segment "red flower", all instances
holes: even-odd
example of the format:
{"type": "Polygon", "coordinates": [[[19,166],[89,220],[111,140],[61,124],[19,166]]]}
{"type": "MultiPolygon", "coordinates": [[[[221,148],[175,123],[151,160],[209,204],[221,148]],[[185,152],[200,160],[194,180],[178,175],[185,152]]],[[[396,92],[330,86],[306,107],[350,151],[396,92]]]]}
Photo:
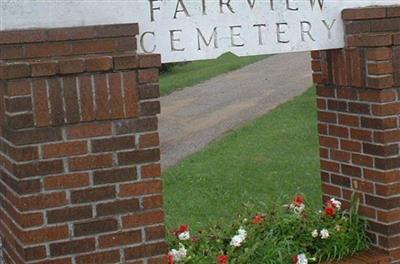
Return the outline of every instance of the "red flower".
{"type": "Polygon", "coordinates": [[[330,206],[327,206],[325,209],[325,214],[328,216],[335,216],[336,212],[334,207],[330,206]]]}
{"type": "Polygon", "coordinates": [[[304,198],[302,195],[296,195],[293,200],[293,204],[296,206],[302,206],[300,205],[304,204],[305,199],[304,198]]]}
{"type": "Polygon", "coordinates": [[[173,255],[168,254],[167,256],[168,264],[174,264],[175,262],[174,263],[174,259],[173,255]]]}
{"type": "Polygon", "coordinates": [[[325,204],[325,214],[328,216],[335,216],[336,212],[336,208],[334,203],[331,202],[333,201],[328,200],[325,204]]]}
{"type": "Polygon", "coordinates": [[[173,233],[175,236],[179,236],[182,233],[189,231],[189,226],[185,224],[181,224],[183,225],[180,225],[179,229],[173,231],[173,233]]]}
{"type": "Polygon", "coordinates": [[[218,264],[228,264],[229,258],[229,257],[223,254],[221,256],[220,254],[217,258],[217,260],[218,264]]]}
{"type": "Polygon", "coordinates": [[[185,224],[180,226],[178,231],[179,233],[183,233],[189,231],[189,226],[185,224]]]}
{"type": "Polygon", "coordinates": [[[295,255],[293,258],[293,263],[296,264],[297,264],[299,259],[298,260],[298,255],[295,255]]]}
{"type": "Polygon", "coordinates": [[[258,214],[254,216],[252,223],[255,224],[260,224],[264,221],[264,217],[261,215],[258,214]]]}

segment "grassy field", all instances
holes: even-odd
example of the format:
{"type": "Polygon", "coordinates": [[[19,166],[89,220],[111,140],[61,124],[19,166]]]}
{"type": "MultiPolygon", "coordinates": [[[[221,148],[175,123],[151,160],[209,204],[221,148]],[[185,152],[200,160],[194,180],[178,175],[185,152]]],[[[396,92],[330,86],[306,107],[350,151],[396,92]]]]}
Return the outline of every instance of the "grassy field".
{"type": "Polygon", "coordinates": [[[271,112],[241,128],[233,131],[223,138],[218,140],[205,149],[185,159],[174,168],[170,169],[164,173],[165,187],[165,203],[167,226],[171,228],[185,222],[195,228],[200,228],[219,221],[232,220],[243,208],[243,203],[254,203],[261,207],[275,202],[279,204],[291,201],[292,196],[297,193],[303,193],[312,207],[319,207],[321,202],[318,149],[314,88],[304,94],[287,103],[280,106],[271,112]]]}
{"type": "Polygon", "coordinates": [[[262,56],[238,57],[231,53],[227,53],[214,60],[207,60],[194,62],[175,66],[168,72],[161,74],[160,79],[160,83],[161,95],[166,95],[178,89],[194,85],[206,80],[210,79],[218,75],[232,71],[266,58],[266,56],[262,56]]]}

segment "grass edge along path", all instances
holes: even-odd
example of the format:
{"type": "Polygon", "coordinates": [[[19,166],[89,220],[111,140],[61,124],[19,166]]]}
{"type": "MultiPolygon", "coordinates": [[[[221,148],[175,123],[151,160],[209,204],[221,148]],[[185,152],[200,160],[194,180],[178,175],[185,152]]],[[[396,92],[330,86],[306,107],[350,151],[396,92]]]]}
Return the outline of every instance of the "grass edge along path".
{"type": "Polygon", "coordinates": [[[291,201],[292,196],[297,193],[304,194],[312,207],[317,208],[321,207],[321,183],[319,175],[319,162],[315,98],[315,89],[311,88],[303,94],[290,101],[279,106],[270,112],[240,128],[232,131],[226,136],[213,142],[205,149],[186,158],[176,166],[164,172],[164,194],[167,228],[173,228],[182,223],[190,224],[193,229],[201,228],[220,221],[230,221],[243,210],[243,203],[249,202],[262,208],[266,205],[275,204],[281,204],[291,201]]]}
{"type": "Polygon", "coordinates": [[[162,96],[168,95],[174,91],[195,85],[222,74],[230,72],[259,61],[268,57],[264,55],[257,56],[238,57],[231,53],[222,54],[218,59],[198,61],[183,64],[179,64],[174,66],[168,71],[160,75],[160,88],[162,96]]]}

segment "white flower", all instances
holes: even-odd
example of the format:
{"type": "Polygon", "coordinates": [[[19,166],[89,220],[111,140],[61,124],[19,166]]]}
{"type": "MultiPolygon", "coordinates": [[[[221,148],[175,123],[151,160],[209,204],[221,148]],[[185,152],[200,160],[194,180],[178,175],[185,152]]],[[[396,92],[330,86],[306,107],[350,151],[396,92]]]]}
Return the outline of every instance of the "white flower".
{"type": "Polygon", "coordinates": [[[291,204],[289,205],[289,209],[293,211],[298,214],[300,214],[304,211],[305,207],[305,205],[303,204],[299,205],[291,204]]]}
{"type": "Polygon", "coordinates": [[[190,238],[190,232],[188,231],[184,231],[186,232],[183,232],[178,235],[179,240],[185,241],[183,240],[189,240],[190,238]]]}
{"type": "Polygon", "coordinates": [[[230,245],[234,247],[240,247],[242,243],[243,243],[247,236],[247,232],[241,227],[240,227],[237,233],[237,235],[233,236],[231,240],[230,245]]]}
{"type": "Polygon", "coordinates": [[[329,231],[326,229],[322,229],[320,232],[321,237],[322,239],[326,239],[330,237],[329,231]]]}
{"type": "Polygon", "coordinates": [[[304,211],[305,207],[305,206],[306,205],[302,204],[298,206],[294,206],[293,210],[294,210],[295,213],[300,214],[304,211]]]}
{"type": "Polygon", "coordinates": [[[294,264],[308,264],[308,260],[305,254],[300,254],[298,255],[297,256],[297,262],[294,264]]]}
{"type": "Polygon", "coordinates": [[[317,229],[315,229],[312,233],[312,237],[315,238],[317,238],[319,235],[319,233],[317,229]]]}
{"type": "Polygon", "coordinates": [[[335,227],[336,231],[339,231],[337,232],[341,231],[341,229],[340,225],[336,225],[335,227]]]}
{"type": "Polygon", "coordinates": [[[185,259],[187,255],[187,251],[184,246],[185,245],[179,244],[179,250],[173,249],[168,253],[168,255],[172,255],[174,260],[177,262],[181,261],[185,259]]]}
{"type": "Polygon", "coordinates": [[[340,210],[342,205],[342,203],[334,198],[331,198],[330,201],[334,207],[338,210],[340,210]]]}
{"type": "Polygon", "coordinates": [[[247,236],[247,233],[245,229],[242,228],[244,227],[240,227],[238,231],[238,235],[242,237],[243,237],[244,240],[247,236]]]}
{"type": "Polygon", "coordinates": [[[230,245],[234,247],[240,247],[243,241],[242,237],[238,235],[235,235],[231,240],[230,245]]]}

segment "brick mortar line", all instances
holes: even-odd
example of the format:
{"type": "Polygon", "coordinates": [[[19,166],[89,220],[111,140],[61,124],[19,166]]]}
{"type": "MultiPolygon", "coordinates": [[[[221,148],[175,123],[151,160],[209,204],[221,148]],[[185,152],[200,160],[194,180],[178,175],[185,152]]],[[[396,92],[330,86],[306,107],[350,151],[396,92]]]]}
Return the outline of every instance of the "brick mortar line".
{"type": "Polygon", "coordinates": [[[350,115],[354,115],[363,117],[367,115],[371,117],[378,117],[385,118],[393,116],[398,117],[398,113],[396,116],[395,114],[384,116],[380,116],[376,115],[371,112],[368,114],[362,113],[358,113],[343,111],[331,109],[328,108],[328,104],[330,100],[331,101],[339,103],[346,103],[348,107],[350,103],[351,104],[361,104],[370,106],[371,108],[374,106],[387,106],[395,104],[399,104],[400,106],[400,101],[382,102],[358,101],[356,101],[340,98],[334,98],[328,97],[330,98],[322,97],[318,97],[317,100],[324,100],[326,104],[326,109],[316,109],[318,110],[326,112],[330,112],[347,113],[350,115]]]}
{"type": "MultiPolygon", "coordinates": [[[[32,262],[33,263],[41,263],[41,261],[57,259],[68,258],[68,257],[75,258],[83,256],[90,255],[98,253],[102,253],[111,251],[115,251],[118,249],[123,249],[121,250],[129,249],[137,247],[144,245],[150,245],[165,241],[162,239],[158,239],[156,240],[142,240],[142,242],[132,244],[124,245],[120,245],[115,247],[107,248],[95,248],[97,249],[95,253],[90,251],[78,253],[74,253],[60,256],[57,256],[53,257],[48,255],[48,257],[40,260],[32,262]]],[[[86,236],[88,237],[79,237],[77,240],[92,238],[94,237],[96,242],[97,240],[95,237],[91,236],[86,236]]],[[[75,241],[75,240],[71,240],[69,241],[57,241],[56,243],[75,241]]],[[[49,246],[55,243],[49,243],[45,245],[49,246]]],[[[103,235],[111,235],[109,234],[103,233],[105,234],[99,234],[100,236],[103,235]]],[[[149,257],[147,258],[153,258],[153,256],[149,257]]],[[[122,231],[125,232],[125,230],[122,231]]]]}
{"type": "MultiPolygon", "coordinates": [[[[390,142],[391,143],[380,143],[373,140],[366,142],[367,141],[363,141],[360,139],[355,139],[350,137],[348,138],[339,138],[335,136],[325,135],[321,134],[320,136],[322,136],[335,139],[341,139],[348,140],[352,141],[356,143],[377,143],[378,145],[380,144],[384,144],[386,146],[385,144],[392,145],[390,144],[394,144],[390,142]]],[[[336,149],[338,148],[334,148],[332,149],[336,149]]]]}
{"type": "MultiPolygon", "coordinates": [[[[14,219],[9,215],[7,211],[3,209],[3,211],[9,219],[15,226],[14,227],[18,228],[19,230],[18,231],[22,233],[27,229],[23,228],[19,229],[19,228],[20,227],[18,223],[16,223],[14,219]]],[[[13,231],[10,231],[10,233],[13,237],[15,241],[19,243],[19,244],[22,248],[24,244],[25,246],[25,243],[24,243],[15,235],[13,231]]],[[[4,226],[9,228],[11,229],[9,225],[5,223],[1,218],[0,221],[4,226]]],[[[29,244],[27,248],[32,248],[36,246],[38,244],[32,243],[34,244],[29,244]]],[[[29,229],[28,232],[30,231],[29,229]]],[[[19,253],[18,254],[19,256],[19,253]]]]}
{"type": "MultiPolygon", "coordinates": [[[[73,232],[75,228],[73,228],[75,224],[81,224],[99,221],[105,220],[112,219],[116,219],[119,222],[119,228],[116,230],[109,231],[76,237],[73,238],[80,239],[91,238],[91,237],[107,235],[113,234],[117,234],[121,231],[135,231],[140,230],[144,227],[154,227],[163,226],[163,224],[151,224],[139,227],[122,227],[122,218],[140,213],[145,213],[149,212],[158,211],[158,209],[142,210],[120,214],[117,215],[116,218],[110,215],[106,216],[96,216],[95,221],[94,218],[80,219],[62,222],[72,228],[68,230],[73,232]]],[[[47,224],[45,223],[39,226],[25,228],[19,225],[10,215],[7,210],[3,209],[4,212],[15,226],[21,232],[30,232],[42,230],[48,228],[52,228],[60,226],[61,223],[55,223],[47,224]]],[[[41,242],[30,244],[29,247],[34,247],[38,245],[43,245],[49,243],[53,244],[60,242],[70,241],[70,237],[63,239],[53,240],[50,242],[41,243],[41,242]]],[[[16,240],[22,245],[24,244],[16,236],[16,240]]],[[[45,217],[47,211],[43,211],[45,217]]],[[[0,194],[3,198],[4,200],[4,195],[0,194]]]]}
{"type": "MultiPolygon", "coordinates": [[[[60,173],[56,174],[51,174],[44,176],[36,176],[25,178],[19,178],[14,175],[10,172],[4,168],[6,173],[11,177],[17,181],[26,181],[35,180],[60,176],[67,176],[70,174],[91,173],[91,169],[81,171],[65,172],[60,173]]],[[[132,164],[130,165],[119,165],[116,167],[105,167],[93,170],[96,172],[99,171],[99,172],[112,170],[121,168],[122,169],[138,168],[139,164],[132,164]]],[[[77,187],[69,187],[65,189],[47,189],[43,190],[47,193],[59,192],[63,190],[74,190],[84,188],[89,186],[81,186],[77,187]]],[[[117,182],[98,184],[94,184],[90,186],[94,187],[104,187],[104,185],[115,184],[122,184],[128,181],[122,181],[121,182],[117,182]]],[[[148,179],[146,178],[142,179],[138,179],[132,182],[133,183],[151,181],[157,178],[162,178],[160,177],[153,177],[148,179]]],[[[26,194],[22,195],[16,194],[21,197],[28,196],[34,196],[40,193],[33,193],[31,194],[26,194]]],[[[150,165],[155,163],[153,162],[149,162],[147,163],[143,163],[142,166],[150,165]]],[[[140,173],[138,169],[136,173],[140,173]]],[[[10,186],[6,182],[5,185],[10,186]]]]}
{"type": "MultiPolygon", "coordinates": [[[[81,97],[81,91],[80,78],[79,77],[75,77],[75,85],[74,89],[76,90],[78,109],[79,116],[79,120],[83,120],[83,113],[81,97]]],[[[52,100],[48,100],[50,105],[52,100]]],[[[48,99],[50,99],[50,96],[48,96],[48,99]]],[[[49,110],[51,109],[49,106],[49,110]]]]}
{"type": "MultiPolygon", "coordinates": [[[[375,158],[379,158],[384,160],[389,159],[391,159],[395,157],[400,157],[399,154],[394,154],[396,155],[382,157],[382,155],[375,155],[367,153],[363,152],[365,151],[360,152],[356,152],[344,150],[343,148],[339,148],[341,149],[338,151],[342,151],[351,154],[351,156],[354,154],[359,155],[366,156],[371,158],[375,160],[375,158]]],[[[358,164],[352,162],[352,156],[351,158],[348,162],[339,160],[332,159],[332,160],[340,162],[348,163],[352,164],[356,166],[362,166],[358,164]]],[[[327,148],[329,150],[335,150],[337,149],[327,148]]],[[[376,166],[372,167],[375,168],[375,167],[376,166]]],[[[327,147],[322,147],[325,148],[327,147]]],[[[364,166],[366,166],[365,164],[364,166]]]]}
{"type": "MultiPolygon", "coordinates": [[[[125,91],[124,87],[125,88],[124,78],[124,74],[121,72],[120,74],[119,72],[120,82],[120,89],[122,98],[126,99],[125,91]]],[[[124,103],[123,106],[123,110],[124,116],[127,116],[127,103],[124,103]]],[[[136,75],[138,75],[137,73],[136,75]]],[[[138,102],[139,104],[139,101],[138,102]]]]}
{"type": "MultiPolygon", "coordinates": [[[[98,156],[116,153],[116,154],[130,152],[134,151],[155,150],[159,149],[159,146],[141,147],[135,147],[131,149],[112,150],[105,152],[92,152],[82,153],[64,156],[57,156],[45,158],[45,157],[39,155],[39,159],[31,160],[24,160],[18,161],[13,159],[7,155],[6,157],[12,164],[17,165],[24,165],[31,164],[38,161],[48,162],[53,161],[66,159],[72,159],[93,156],[98,156]]],[[[43,143],[28,145],[18,146],[13,144],[5,138],[1,137],[5,141],[12,144],[6,144],[10,147],[12,147],[15,149],[23,149],[27,147],[38,147],[38,151],[43,151],[45,147],[53,145],[68,143],[87,142],[88,144],[92,144],[92,141],[107,139],[114,139],[118,140],[120,138],[128,137],[133,135],[124,134],[124,135],[113,136],[109,137],[100,137],[92,139],[90,138],[81,138],[83,139],[76,138],[65,141],[57,141],[46,143],[48,144],[43,143]]],[[[150,131],[152,132],[145,133],[138,135],[139,137],[145,135],[150,135],[156,132],[150,131]]]]}
{"type": "Polygon", "coordinates": [[[378,60],[368,59],[368,57],[366,60],[366,64],[392,64],[394,62],[393,59],[389,60],[378,60]]]}
{"type": "MultiPolygon", "coordinates": [[[[327,150],[330,158],[328,159],[338,162],[345,162],[347,161],[335,160],[330,157],[330,150],[337,150],[343,152],[349,153],[351,155],[355,154],[358,155],[366,156],[374,159],[378,157],[383,157],[381,156],[373,156],[372,154],[364,153],[366,152],[359,153],[361,152],[355,152],[348,150],[342,149],[344,148],[335,149],[323,146],[319,147],[326,150],[327,150]]],[[[399,154],[397,154],[390,156],[386,156],[383,158],[380,159],[391,159],[397,157],[399,157],[399,154]]],[[[350,163],[353,164],[356,166],[358,166],[358,164],[350,163]]],[[[347,162],[352,162],[351,160],[347,162]]]]}
{"type": "MultiPolygon", "coordinates": [[[[395,132],[400,131],[400,128],[386,129],[379,129],[360,127],[352,127],[344,125],[338,124],[340,123],[335,123],[323,122],[319,121],[318,124],[323,124],[321,125],[327,124],[328,126],[331,125],[335,125],[341,128],[348,128],[349,130],[353,129],[353,130],[355,129],[363,131],[371,131],[371,129],[373,133],[379,132],[383,133],[390,132],[395,132]]],[[[383,143],[376,141],[372,138],[373,140],[369,142],[375,142],[379,144],[391,144],[391,142],[383,143]]],[[[343,138],[338,136],[328,134],[325,136],[328,136],[338,138],[343,138]]],[[[355,141],[357,140],[361,142],[366,142],[359,139],[354,139],[355,141]]],[[[324,135],[326,134],[322,134],[320,135],[324,135]]]]}
{"type": "MultiPolygon", "coordinates": [[[[18,212],[20,214],[24,215],[36,213],[41,213],[45,212],[47,208],[46,209],[35,209],[24,211],[19,211],[21,210],[17,207],[14,207],[14,210],[18,212]]],[[[24,197],[17,194],[11,189],[10,189],[8,185],[4,184],[8,190],[8,191],[13,193],[14,196],[19,196],[16,198],[30,198],[28,197],[24,197]]],[[[66,205],[55,207],[48,208],[50,210],[65,208],[71,205],[66,204],[66,205]]],[[[1,193],[0,192],[0,196],[1,196],[11,205],[16,205],[11,201],[5,196],[1,193]]],[[[61,193],[59,192],[52,192],[51,193],[47,193],[43,194],[46,195],[56,193],[61,193]]],[[[37,195],[32,195],[35,196],[37,195]]]]}
{"type": "MultiPolygon", "coordinates": [[[[351,166],[360,168],[362,173],[365,170],[363,169],[374,170],[378,170],[384,172],[393,171],[398,170],[398,168],[394,168],[385,170],[381,170],[375,167],[376,166],[370,167],[368,167],[364,165],[361,165],[349,164],[338,161],[332,160],[331,159],[327,160],[327,159],[322,157],[319,159],[326,161],[336,163],[340,165],[351,165],[351,166]]],[[[339,171],[342,173],[344,172],[339,171]]],[[[364,176],[363,173],[362,176],[364,176]]],[[[352,176],[355,177],[357,176],[352,176]]]]}
{"type": "Polygon", "coordinates": [[[106,74],[105,75],[105,79],[107,94],[108,111],[108,115],[111,117],[113,113],[111,97],[111,93],[110,80],[110,74],[108,73],[106,74]]]}
{"type": "MultiPolygon", "coordinates": [[[[111,135],[107,135],[93,136],[79,138],[73,137],[75,138],[65,138],[64,140],[64,136],[67,137],[67,132],[65,131],[69,128],[67,127],[59,127],[63,129],[62,130],[63,139],[59,140],[45,142],[39,143],[33,143],[29,144],[17,145],[8,140],[5,136],[0,136],[1,140],[3,140],[7,142],[10,147],[16,148],[37,147],[50,145],[57,144],[67,143],[79,141],[94,141],[104,139],[110,139],[124,137],[134,136],[138,135],[141,136],[150,134],[158,132],[158,130],[151,130],[135,133],[131,132],[131,133],[111,135]]],[[[32,129],[27,129],[30,130],[32,129]]]]}
{"type": "MultiPolygon", "coordinates": [[[[332,183],[331,179],[332,174],[337,175],[341,177],[348,178],[350,179],[350,177],[354,178],[355,177],[356,179],[360,179],[355,176],[343,175],[345,176],[338,175],[338,172],[334,172],[326,170],[322,170],[321,168],[321,171],[329,176],[329,183],[331,183],[334,185],[341,186],[343,185],[338,185],[334,183],[332,183]]],[[[386,185],[386,183],[380,182],[370,182],[372,181],[364,178],[362,180],[369,183],[372,183],[380,185],[386,185]]],[[[395,181],[397,182],[393,182],[393,184],[400,184],[400,181],[395,181]]],[[[327,181],[323,181],[321,182],[325,182],[327,181]]],[[[385,209],[383,210],[387,210],[389,209],[385,209]]],[[[373,195],[375,194],[374,192],[373,195]]]]}
{"type": "Polygon", "coordinates": [[[18,117],[18,116],[30,114],[31,115],[34,117],[34,113],[33,110],[26,110],[20,111],[10,112],[6,110],[5,109],[4,113],[6,117],[7,121],[9,121],[8,118],[11,117],[18,117]]]}
{"type": "MultiPolygon", "coordinates": [[[[374,193],[364,192],[358,189],[355,190],[364,194],[372,195],[373,196],[384,199],[400,198],[400,195],[383,196],[376,193],[376,190],[374,190],[374,193]]],[[[344,188],[347,190],[351,190],[347,188],[351,188],[352,187],[347,187],[342,185],[338,185],[338,184],[332,182],[331,178],[331,174],[335,174],[337,173],[325,170],[321,170],[321,171],[326,173],[329,174],[330,181],[328,182],[332,185],[336,186],[340,188],[344,188]]],[[[348,175],[340,176],[340,175],[338,176],[347,178],[353,182],[353,180],[360,181],[360,179],[359,177],[348,175]]],[[[364,178],[362,178],[361,180],[365,182],[372,183],[375,189],[375,185],[377,183],[364,178]]],[[[397,184],[399,183],[398,181],[397,184]]]]}
{"type": "Polygon", "coordinates": [[[3,95],[3,101],[17,99],[25,99],[32,98],[32,95],[30,94],[26,94],[28,95],[11,95],[13,96],[7,95],[3,95]]]}
{"type": "Polygon", "coordinates": [[[366,153],[364,150],[364,144],[368,144],[380,147],[387,147],[400,144],[395,141],[395,142],[384,143],[369,141],[363,141],[358,139],[354,139],[350,136],[346,137],[341,137],[333,135],[327,134],[323,134],[319,133],[318,136],[320,137],[332,139],[337,139],[339,147],[337,148],[321,145],[319,146],[322,148],[330,150],[341,150],[348,153],[353,154],[364,154],[368,156],[375,157],[380,157],[383,159],[392,157],[397,156],[399,156],[399,154],[395,154],[391,156],[384,156],[377,154],[378,156],[373,155],[375,154],[366,153]],[[361,148],[361,150],[357,152],[355,151],[344,149],[341,145],[341,141],[343,140],[350,141],[354,143],[359,143],[361,148]]]}
{"type": "MultiPolygon", "coordinates": [[[[50,94],[49,89],[50,91],[50,86],[48,80],[45,80],[46,95],[47,107],[47,113],[49,121],[48,123],[51,124],[53,123],[52,114],[52,100],[50,100],[50,94]]],[[[36,115],[34,112],[34,117],[36,120],[36,115]]]]}
{"type": "MultiPolygon", "coordinates": [[[[370,74],[368,71],[367,76],[368,77],[374,79],[384,78],[389,77],[393,77],[393,73],[387,74],[370,74]]],[[[382,89],[386,89],[388,88],[384,88],[382,89]]],[[[391,89],[390,87],[389,89],[391,89]]]]}
{"type": "MultiPolygon", "coordinates": [[[[108,121],[119,122],[126,120],[127,119],[117,119],[113,120],[97,120],[97,123],[91,122],[86,122],[71,124],[65,124],[65,126],[43,127],[34,127],[18,129],[13,129],[17,132],[29,132],[35,129],[41,129],[45,128],[54,129],[60,128],[61,129],[65,129],[76,128],[73,126],[83,126],[91,124],[95,125],[97,124],[102,125],[108,121]]],[[[68,138],[59,140],[55,140],[46,142],[16,145],[12,144],[17,147],[22,147],[35,146],[39,145],[57,143],[68,142],[69,140],[90,139],[104,139],[113,137],[113,135],[102,135],[98,136],[90,136],[79,138],[68,138]]],[[[148,130],[137,132],[119,133],[114,136],[120,137],[123,136],[140,134],[140,135],[152,133],[159,131],[155,130],[150,129],[152,130],[148,130]]],[[[133,120],[131,121],[150,119],[157,117],[149,114],[149,116],[143,116],[139,118],[129,119],[127,120],[133,120]]],[[[7,139],[3,136],[2,138],[7,139]]]]}

